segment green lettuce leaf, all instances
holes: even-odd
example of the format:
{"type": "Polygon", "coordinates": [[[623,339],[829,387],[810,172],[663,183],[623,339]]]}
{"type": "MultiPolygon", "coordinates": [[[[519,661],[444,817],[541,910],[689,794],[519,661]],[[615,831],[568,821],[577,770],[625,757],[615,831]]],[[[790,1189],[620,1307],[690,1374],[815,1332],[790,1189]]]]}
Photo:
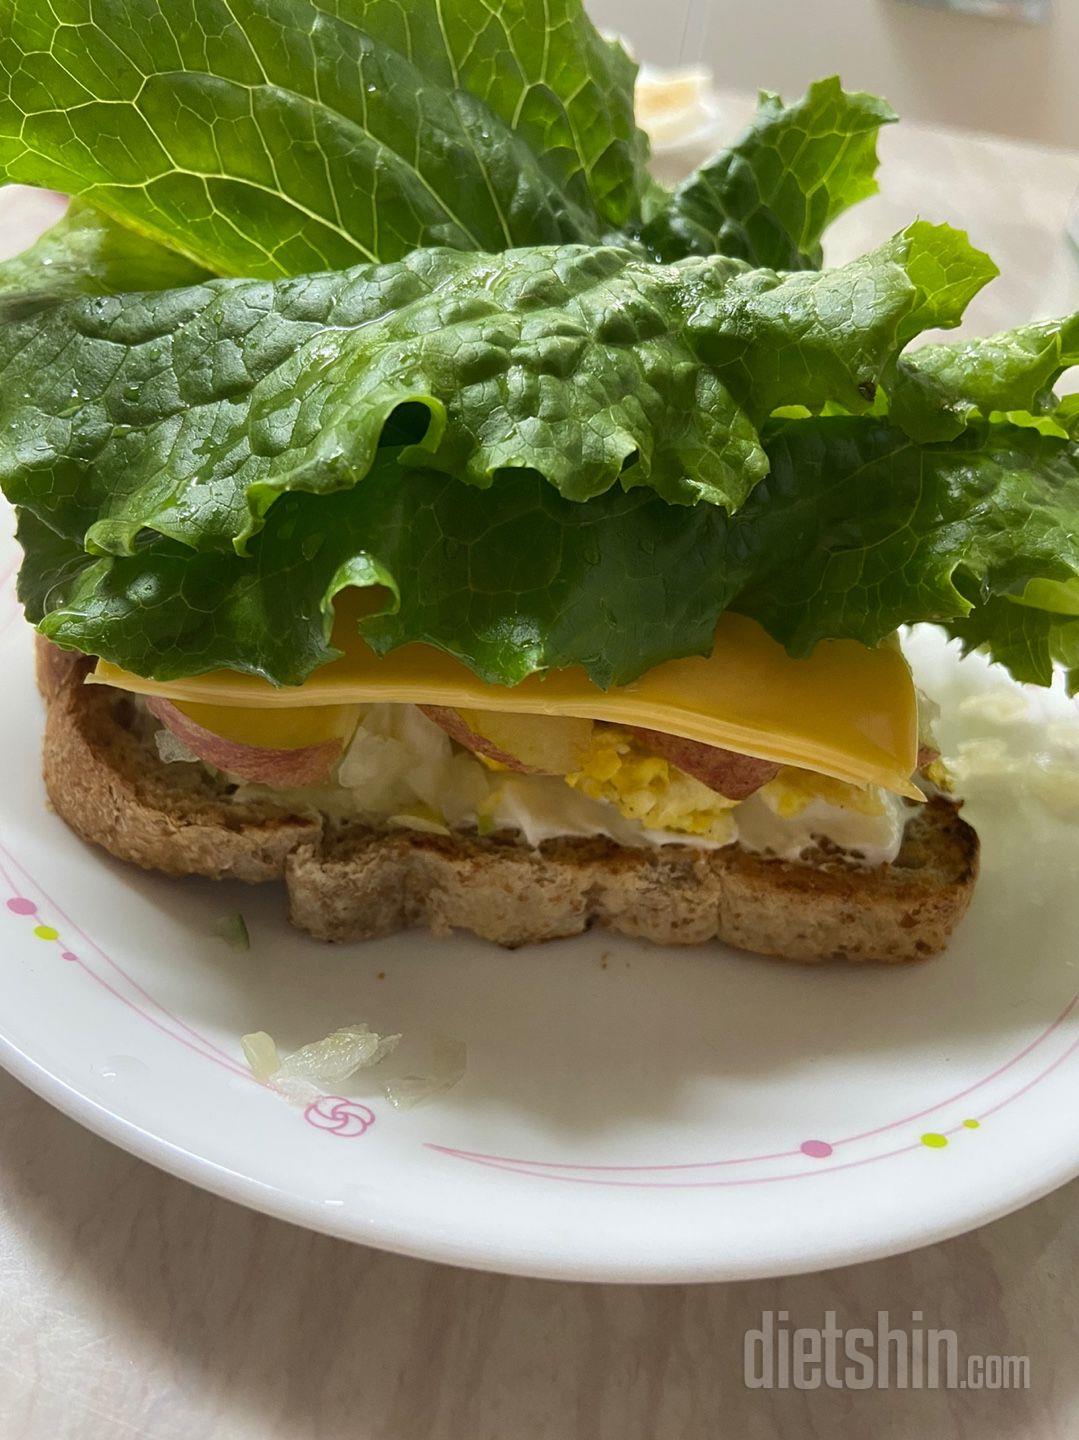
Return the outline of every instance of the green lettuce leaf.
{"type": "Polygon", "coordinates": [[[413,252],[404,262],[282,281],[216,281],[189,289],[87,299],[53,306],[0,327],[0,483],[11,500],[95,552],[129,553],[148,529],[199,549],[242,548],[280,494],[295,489],[326,493],[356,485],[374,462],[379,445],[412,437],[401,461],[440,470],[485,489],[507,468],[536,470],[569,500],[585,501],[615,486],[650,488],[671,503],[706,501],[736,509],[768,468],[757,429],[779,405],[867,410],[923,292],[911,277],[941,245],[966,243],[953,232],[919,224],[868,256],[836,271],[779,276],[715,257],[661,268],[616,248],[536,248],[489,256],[442,250],[413,252]]]}
{"type": "Polygon", "coordinates": [[[1019,681],[1044,686],[1050,685],[1057,665],[1064,670],[1068,695],[1079,693],[1079,618],[1015,603],[1012,596],[995,596],[974,610],[969,617],[950,623],[949,632],[961,641],[965,653],[982,648],[993,661],[1002,665],[1019,681]]]}
{"type": "Polygon", "coordinates": [[[952,325],[996,268],[958,232],[921,222],[842,270],[818,272],[825,225],[875,187],[877,129],[894,118],[887,105],[823,81],[791,108],[769,96],[734,148],[667,197],[645,174],[646,146],[632,119],[633,64],[591,27],[578,0],[167,0],[7,0],[0,36],[0,175],[79,196],[65,220],[0,272],[0,484],[20,509],[21,595],[31,618],[54,640],[163,680],[225,667],[296,685],[330,658],[334,598],[350,587],[370,591],[361,628],[378,651],[419,640],[446,649],[496,684],[578,663],[600,684],[623,683],[668,657],[708,651],[717,617],[729,607],[755,617],[796,655],[836,635],[876,644],[900,623],[934,620],[1041,684],[1055,662],[1079,670],[1079,410],[1051,390],[1076,353],[1075,320],[1043,324],[977,344],[905,353],[916,333],[952,325]]]}
{"type": "MultiPolygon", "coordinates": [[[[908,272],[917,290],[917,300],[900,329],[900,338],[906,343],[927,329],[953,329],[960,323],[969,302],[985,285],[998,276],[998,268],[988,255],[972,246],[966,233],[947,225],[936,225],[923,221],[914,221],[905,232],[913,241],[908,272]]],[[[917,351],[920,357],[929,346],[917,351]]]]}
{"type": "Polygon", "coordinates": [[[821,638],[844,637],[875,645],[902,623],[945,622],[969,644],[985,644],[1021,678],[1046,682],[1046,668],[1016,646],[1015,626],[1051,628],[1049,652],[1062,659],[1077,617],[1058,613],[1079,582],[1079,448],[1010,426],[985,426],[953,443],[920,448],[895,428],[872,418],[839,417],[776,425],[766,434],[771,473],[733,518],[715,506],[672,507],[641,490],[613,491],[583,503],[564,500],[534,472],[513,471],[486,493],[433,471],[402,467],[394,451],[384,450],[364,484],[324,497],[292,492],[274,505],[248,553],[193,552],[172,539],[153,539],[128,556],[94,557],[26,512],[19,528],[28,556],[20,584],[29,613],[50,638],[156,679],[174,679],[221,666],[296,685],[328,658],[332,600],[345,586],[384,587],[387,597],[360,626],[378,651],[424,640],[459,657],[490,682],[510,685],[544,668],[581,664],[598,684],[625,683],[666,658],[709,650],[717,617],[729,607],[756,618],[794,654],[807,654],[821,638]],[[1026,597],[1030,620],[1017,619],[1015,597],[1026,597]]]}
{"type": "Polygon", "coordinates": [[[667,505],[642,491],[616,491],[583,504],[564,500],[534,473],[514,471],[493,491],[483,492],[436,472],[403,468],[385,453],[361,487],[324,497],[289,494],[274,506],[247,554],[196,552],[163,538],[129,556],[95,558],[26,511],[20,517],[19,537],[28,555],[20,577],[20,593],[30,618],[55,642],[101,656],[142,675],[167,680],[224,667],[257,674],[279,684],[297,684],[337,654],[329,644],[333,598],[346,586],[383,586],[389,592],[384,611],[365,620],[361,629],[379,652],[413,641],[425,641],[455,654],[490,683],[511,684],[546,668],[582,664],[601,685],[626,681],[672,654],[706,650],[734,585],[715,564],[725,531],[722,511],[706,505],[690,511],[667,505]]]}
{"type": "Polygon", "coordinates": [[[634,118],[634,91],[637,69],[620,42],[598,33],[580,0],[498,0],[407,0],[322,0],[320,7],[407,56],[430,81],[448,90],[464,90],[484,104],[532,149],[542,168],[571,201],[604,226],[622,229],[638,221],[642,200],[653,184],[647,173],[648,143],[634,118]]]}
{"type": "Polygon", "coordinates": [[[951,443],[918,445],[893,426],[871,419],[832,419],[783,423],[766,440],[772,470],[736,519],[744,560],[754,577],[739,593],[733,607],[755,617],[794,654],[806,655],[821,638],[848,637],[873,645],[904,623],[966,621],[993,628],[1000,607],[987,608],[994,597],[1021,595],[1034,581],[1073,582],[1079,572],[1079,447],[1025,428],[984,425],[973,427],[951,443]]]}
{"type": "Polygon", "coordinates": [[[892,396],[891,417],[914,438],[927,441],[955,438],[970,422],[995,416],[1066,438],[1068,431],[1063,419],[1053,417],[1061,404],[1052,391],[1064,371],[1079,363],[1079,312],[1060,319],[1037,322],[993,336],[946,345],[930,345],[901,360],[892,396]]]}
{"type": "Polygon", "coordinates": [[[471,250],[597,239],[604,230],[634,222],[638,213],[646,146],[633,121],[633,67],[621,50],[596,34],[578,0],[511,0],[494,7],[485,0],[409,0],[184,0],[64,0],[63,6],[8,0],[0,36],[0,175],[82,196],[106,214],[219,274],[274,277],[403,256],[417,246],[444,244],[471,250]]]}
{"type": "Polygon", "coordinates": [[[898,119],[887,102],[865,94],[844,92],[837,77],[815,82],[798,102],[787,106],[776,94],[762,92],[756,116],[735,143],[680,184],[667,204],[644,228],[643,240],[660,259],[670,260],[693,254],[724,253],[763,267],[786,270],[821,267],[821,238],[829,223],[850,206],[876,192],[877,138],[880,127],[898,119]]]}
{"type": "Polygon", "coordinates": [[[82,295],[107,295],[123,290],[156,290],[186,286],[209,277],[207,272],[187,258],[115,222],[87,203],[74,199],[63,217],[25,251],[0,264],[0,320],[16,319],[19,314],[82,295]]]}
{"type": "Polygon", "coordinates": [[[38,624],[51,608],[61,604],[92,568],[94,562],[81,545],[53,530],[28,510],[17,511],[17,528],[16,537],[24,552],[24,560],[17,577],[18,596],[31,623],[38,624]]]}

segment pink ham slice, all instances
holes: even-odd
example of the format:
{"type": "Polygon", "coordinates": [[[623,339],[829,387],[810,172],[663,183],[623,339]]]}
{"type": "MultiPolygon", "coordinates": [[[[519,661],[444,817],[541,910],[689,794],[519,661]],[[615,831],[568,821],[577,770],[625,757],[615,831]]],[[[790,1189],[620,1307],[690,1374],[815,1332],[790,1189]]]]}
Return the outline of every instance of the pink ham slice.
{"type": "MultiPolygon", "coordinates": [[[[734,800],[744,799],[769,781],[778,773],[780,765],[640,727],[630,727],[631,731],[648,750],[727,798],[734,800]]],[[[540,774],[471,729],[457,711],[449,707],[421,706],[422,712],[462,746],[519,772],[540,774]]]]}
{"type": "Polygon", "coordinates": [[[464,748],[495,762],[512,771],[520,773],[543,773],[510,754],[486,737],[473,730],[458,711],[449,707],[422,705],[418,707],[425,716],[440,727],[453,740],[464,748]]]}
{"type": "Polygon", "coordinates": [[[633,727],[632,732],[647,749],[726,798],[737,801],[745,799],[775,777],[781,767],[775,763],[645,728],[633,727]]]}
{"type": "Polygon", "coordinates": [[[312,746],[288,749],[254,746],[220,736],[198,724],[167,700],[157,697],[149,697],[146,706],[157,720],[173,733],[200,760],[241,779],[282,788],[311,786],[327,780],[342,751],[342,740],[332,739],[312,746]]]}

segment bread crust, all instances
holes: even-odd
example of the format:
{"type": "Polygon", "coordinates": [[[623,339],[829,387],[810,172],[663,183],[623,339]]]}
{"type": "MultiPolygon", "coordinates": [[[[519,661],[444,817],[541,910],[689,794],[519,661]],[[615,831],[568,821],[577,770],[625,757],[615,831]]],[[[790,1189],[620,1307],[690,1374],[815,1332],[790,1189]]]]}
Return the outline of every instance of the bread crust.
{"type": "Polygon", "coordinates": [[[47,709],[43,749],[44,778],[51,805],[77,834],[124,860],[173,875],[192,874],[257,882],[283,878],[286,858],[297,846],[319,838],[322,821],[274,806],[235,803],[202,766],[164,763],[146,740],[133,703],[123,693],[83,683],[93,662],[38,639],[37,676],[47,709]]]}
{"type": "Polygon", "coordinates": [[[949,800],[935,796],[908,825],[900,855],[892,865],[868,867],[836,850],[819,850],[804,864],[779,860],[732,846],[710,852],[687,846],[631,849],[601,838],[554,840],[532,850],[509,835],[448,837],[330,822],[313,813],[298,813],[274,802],[240,803],[204,767],[162,762],[131,699],[112,689],[83,684],[90,662],[38,640],[38,676],[47,707],[43,774],[55,811],[83,838],[146,869],[257,882],[284,880],[293,923],[321,940],[358,941],[421,925],[441,934],[460,928],[509,947],[580,933],[593,924],[665,945],[720,941],[761,954],[808,963],[830,960],[897,962],[921,960],[941,951],[969,904],[978,871],[978,837],[949,800]]]}

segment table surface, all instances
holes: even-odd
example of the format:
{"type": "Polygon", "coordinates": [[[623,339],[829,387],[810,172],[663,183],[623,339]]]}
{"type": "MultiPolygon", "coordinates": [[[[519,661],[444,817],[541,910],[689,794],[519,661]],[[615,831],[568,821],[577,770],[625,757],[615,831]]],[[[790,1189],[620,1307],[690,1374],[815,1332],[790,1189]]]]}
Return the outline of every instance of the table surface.
{"type": "MultiPolygon", "coordinates": [[[[1079,1286],[1079,1183],[975,1233],[914,1254],[818,1275],[736,1285],[623,1287],[545,1282],[470,1273],[362,1249],[253,1214],[154,1170],[77,1127],[4,1075],[0,1077],[0,1434],[7,1440],[345,1440],[696,1440],[875,1436],[879,1440],[943,1440],[1072,1437],[1079,1432],[1079,1286]],[[900,1326],[920,1309],[928,1324],[955,1329],[963,1352],[1030,1356],[1030,1389],[1019,1391],[746,1391],[742,1381],[743,1333],[780,1308],[793,1326],[820,1327],[832,1309],[840,1326],[874,1325],[881,1308],[900,1326]]],[[[915,214],[962,225],[996,258],[1005,276],[971,306],[969,329],[982,332],[1079,306],[1079,258],[1064,239],[1067,212],[1079,190],[1079,155],[907,125],[883,136],[883,193],[838,223],[830,253],[841,260],[901,227],[915,214]]],[[[745,103],[732,97],[723,102],[734,120],[745,103]]]]}

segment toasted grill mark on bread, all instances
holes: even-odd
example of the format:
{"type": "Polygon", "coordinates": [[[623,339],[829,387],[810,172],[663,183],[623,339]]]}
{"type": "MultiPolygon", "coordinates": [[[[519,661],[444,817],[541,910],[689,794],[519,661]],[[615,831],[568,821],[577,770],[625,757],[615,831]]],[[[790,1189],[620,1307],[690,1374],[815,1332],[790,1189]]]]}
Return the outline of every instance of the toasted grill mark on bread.
{"type": "Polygon", "coordinates": [[[934,797],[911,822],[895,864],[868,868],[838,850],[821,848],[807,865],[776,860],[732,846],[710,852],[679,845],[658,850],[621,847],[604,839],[557,839],[531,851],[509,835],[451,838],[353,825],[332,827],[317,815],[296,813],[275,802],[236,803],[227,784],[199,766],[163,763],[129,700],[111,689],[83,685],[89,662],[39,640],[38,675],[48,708],[44,750],[45,781],[54,808],[78,834],[122,859],[170,874],[286,881],[293,923],[321,939],[342,941],[370,938],[421,925],[441,934],[460,927],[509,947],[580,933],[593,923],[662,944],[695,944],[715,939],[752,951],[793,960],[912,961],[940,952],[969,904],[978,869],[978,838],[951,801],[934,797]]]}

